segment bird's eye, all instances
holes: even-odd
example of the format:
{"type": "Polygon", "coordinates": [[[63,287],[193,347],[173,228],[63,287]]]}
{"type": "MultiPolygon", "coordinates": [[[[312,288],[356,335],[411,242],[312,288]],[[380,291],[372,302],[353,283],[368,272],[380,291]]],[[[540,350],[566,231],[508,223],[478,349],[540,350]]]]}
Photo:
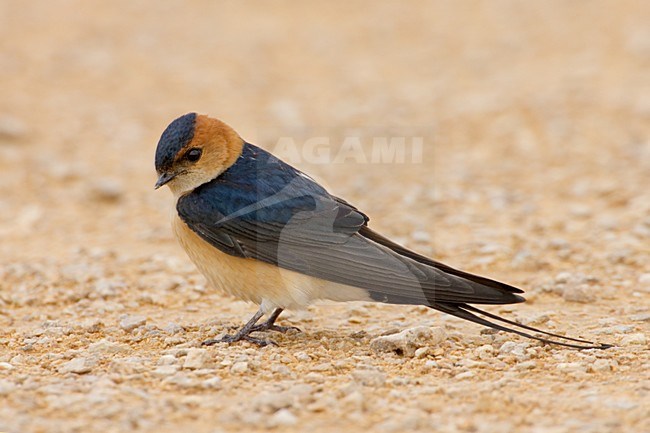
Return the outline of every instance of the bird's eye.
{"type": "Polygon", "coordinates": [[[187,160],[191,162],[195,162],[199,160],[202,154],[202,150],[199,148],[192,148],[187,152],[185,156],[187,160]]]}

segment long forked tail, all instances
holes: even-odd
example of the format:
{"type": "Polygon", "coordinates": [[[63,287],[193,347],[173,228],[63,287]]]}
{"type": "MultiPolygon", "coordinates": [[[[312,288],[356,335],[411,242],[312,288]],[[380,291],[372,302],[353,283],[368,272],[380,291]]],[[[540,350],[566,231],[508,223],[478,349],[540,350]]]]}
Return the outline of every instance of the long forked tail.
{"type": "Polygon", "coordinates": [[[487,312],[466,304],[436,303],[430,307],[442,312],[485,326],[495,329],[516,334],[528,338],[550,344],[579,349],[606,349],[612,347],[612,345],[606,344],[599,344],[589,341],[564,336],[545,331],[509,320],[487,312]],[[528,330],[564,340],[577,342],[582,344],[574,344],[545,338],[530,334],[520,330],[507,327],[471,313],[474,312],[501,322],[509,324],[515,327],[528,330]]]}

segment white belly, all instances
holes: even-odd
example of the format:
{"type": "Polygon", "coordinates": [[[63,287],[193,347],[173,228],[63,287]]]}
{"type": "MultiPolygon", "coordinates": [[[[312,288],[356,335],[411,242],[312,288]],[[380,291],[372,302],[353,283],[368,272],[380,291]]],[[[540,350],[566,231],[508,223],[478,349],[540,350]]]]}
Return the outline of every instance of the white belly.
{"type": "Polygon", "coordinates": [[[178,216],[174,215],[172,226],[177,238],[189,257],[213,287],[232,296],[261,305],[267,312],[277,307],[292,309],[304,308],[316,299],[326,299],[338,301],[370,300],[367,292],[362,289],[331,282],[284,269],[253,259],[238,258],[222,252],[205,241],[190,229],[178,216]]]}

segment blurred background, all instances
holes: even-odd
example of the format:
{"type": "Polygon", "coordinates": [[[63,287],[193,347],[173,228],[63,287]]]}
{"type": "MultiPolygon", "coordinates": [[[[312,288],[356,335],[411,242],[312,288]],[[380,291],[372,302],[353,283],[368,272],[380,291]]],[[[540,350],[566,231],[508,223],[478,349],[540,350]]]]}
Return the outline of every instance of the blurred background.
{"type": "MultiPolygon", "coordinates": [[[[159,136],[171,120],[190,111],[216,116],[232,126],[247,140],[271,151],[281,137],[291,137],[299,145],[312,137],[330,137],[334,153],[346,137],[360,137],[366,147],[373,137],[422,137],[423,160],[401,164],[315,163],[300,160],[294,164],[370,215],[374,227],[408,246],[459,267],[522,285],[541,306],[562,304],[584,330],[599,326],[598,318],[647,313],[650,282],[650,3],[646,1],[335,1],[331,2],[251,1],[0,1],[0,306],[6,341],[44,320],[81,316],[114,318],[127,311],[156,317],[192,301],[213,302],[227,310],[231,301],[209,293],[173,239],[169,225],[172,197],[167,190],[154,191],[153,155],[159,136]],[[107,278],[118,279],[119,285],[95,285],[107,278]],[[559,287],[566,283],[580,290],[563,292],[559,287]]],[[[614,407],[591,413],[584,407],[584,422],[596,429],[622,419],[614,407]]],[[[250,307],[240,306],[223,320],[237,322],[250,307]]],[[[196,309],[190,324],[220,314],[196,309]]],[[[456,431],[466,428],[450,419],[437,425],[456,431]]],[[[502,407],[495,416],[504,423],[512,422],[502,407]]],[[[341,327],[334,315],[318,323],[341,327]]],[[[647,332],[647,319],[628,329],[647,332]]],[[[12,407],[39,412],[24,401],[12,407]]],[[[381,328],[381,314],[366,319],[381,328]]],[[[565,408],[544,407],[554,417],[565,408]]],[[[479,331],[451,321],[460,330],[479,331]]]]}
{"type": "Polygon", "coordinates": [[[2,246],[3,256],[33,255],[78,244],[135,247],[149,233],[168,229],[160,209],[170,200],[165,191],[152,192],[153,155],[160,133],[171,120],[189,111],[210,114],[230,123],[246,140],[272,150],[279,137],[293,137],[298,145],[313,136],[330,136],[334,152],[344,137],[404,136],[424,138],[424,163],[389,167],[349,163],[315,166],[300,160],[297,165],[370,213],[386,215],[375,222],[403,237],[414,230],[427,232],[444,247],[444,235],[433,236],[441,215],[472,220],[471,205],[477,201],[479,217],[498,227],[511,222],[514,213],[542,215],[546,198],[559,207],[559,220],[565,221],[569,211],[582,212],[584,194],[595,191],[622,206],[630,201],[640,206],[650,201],[641,185],[648,184],[650,95],[650,9],[646,2],[540,2],[413,2],[407,8],[395,2],[159,2],[32,2],[4,1],[0,3],[0,151],[2,246]]]}

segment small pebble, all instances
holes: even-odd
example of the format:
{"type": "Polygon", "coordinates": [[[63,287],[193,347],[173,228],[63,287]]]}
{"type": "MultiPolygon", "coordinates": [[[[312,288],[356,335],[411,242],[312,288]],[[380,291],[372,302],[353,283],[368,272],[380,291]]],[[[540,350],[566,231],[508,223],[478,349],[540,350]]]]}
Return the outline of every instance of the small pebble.
{"type": "Polygon", "coordinates": [[[352,372],[352,376],[355,381],[360,384],[364,386],[374,387],[378,387],[383,386],[386,382],[386,376],[382,371],[374,370],[357,369],[352,372]]]}
{"type": "Polygon", "coordinates": [[[84,374],[90,372],[92,369],[92,365],[93,363],[86,358],[80,357],[79,358],[75,358],[65,363],[58,368],[58,372],[63,374],[67,373],[84,374]]]}
{"type": "Polygon", "coordinates": [[[579,362],[569,362],[567,363],[560,363],[556,364],[556,368],[561,371],[570,372],[582,372],[587,371],[587,367],[586,365],[579,362]]]}
{"type": "Polygon", "coordinates": [[[483,345],[479,347],[474,351],[475,354],[478,358],[483,360],[492,358],[494,354],[494,347],[490,345],[483,345]]]}
{"type": "Polygon", "coordinates": [[[100,319],[94,318],[90,319],[87,319],[81,322],[80,326],[83,331],[89,333],[96,333],[100,331],[102,326],[103,326],[103,322],[100,319]]]}
{"type": "Polygon", "coordinates": [[[612,370],[612,363],[610,360],[606,359],[597,359],[591,364],[591,368],[593,371],[600,372],[607,372],[612,370]]]}
{"type": "Polygon", "coordinates": [[[503,358],[509,356],[514,356],[517,360],[519,362],[525,361],[529,359],[531,355],[527,351],[529,344],[528,342],[515,343],[511,341],[506,341],[499,349],[499,357],[503,358]]]}
{"type": "Polygon", "coordinates": [[[391,352],[410,357],[414,356],[417,349],[423,347],[435,346],[443,342],[446,338],[446,334],[443,328],[437,327],[433,328],[424,326],[411,328],[395,334],[377,337],[371,341],[370,348],[377,352],[391,352]]]}
{"type": "Polygon", "coordinates": [[[561,272],[556,275],[555,279],[555,283],[564,284],[569,282],[573,280],[574,278],[573,274],[569,273],[571,272],[561,272]]]}
{"type": "Polygon", "coordinates": [[[222,387],[221,380],[219,377],[213,377],[203,381],[201,384],[201,387],[207,389],[219,389],[222,387]]]}
{"type": "Polygon", "coordinates": [[[455,379],[459,379],[459,380],[472,378],[473,377],[477,374],[476,373],[472,371],[465,371],[454,376],[455,379]]]}
{"type": "Polygon", "coordinates": [[[116,343],[103,339],[91,344],[88,347],[88,351],[91,353],[97,353],[114,354],[127,352],[130,348],[126,345],[116,343]]]}
{"type": "Polygon", "coordinates": [[[255,410],[267,413],[275,412],[284,408],[289,408],[293,406],[294,400],[293,396],[286,392],[265,392],[260,393],[253,399],[252,404],[255,410]]]}
{"type": "Polygon", "coordinates": [[[193,378],[187,376],[187,375],[178,373],[167,377],[163,379],[162,383],[176,386],[182,388],[193,388],[197,386],[197,381],[193,378]]]}
{"type": "Polygon", "coordinates": [[[414,354],[415,358],[421,359],[426,357],[428,355],[429,351],[430,350],[426,347],[421,347],[416,350],[414,354]]]}
{"type": "Polygon", "coordinates": [[[184,328],[176,323],[170,322],[162,329],[165,333],[170,334],[174,334],[179,333],[184,331],[184,328]]]}
{"type": "Polygon", "coordinates": [[[531,360],[527,361],[521,362],[515,365],[515,369],[519,371],[535,369],[537,367],[537,363],[534,360],[531,360]]]}
{"type": "Polygon", "coordinates": [[[630,334],[625,336],[621,339],[621,344],[625,346],[630,345],[643,345],[647,344],[647,339],[644,333],[634,333],[634,334],[630,334]]]}
{"type": "Polygon", "coordinates": [[[564,300],[568,302],[586,303],[590,303],[595,301],[595,297],[593,293],[594,288],[584,285],[572,285],[564,288],[562,295],[564,300]]]}
{"type": "Polygon", "coordinates": [[[431,360],[427,360],[425,363],[425,368],[430,369],[439,368],[439,365],[437,361],[431,360]]]}
{"type": "Polygon", "coordinates": [[[168,354],[164,355],[163,355],[158,359],[157,364],[160,365],[173,365],[178,363],[178,359],[173,355],[168,354]]]}
{"type": "Polygon", "coordinates": [[[363,410],[366,403],[366,400],[361,392],[357,390],[351,392],[339,401],[342,405],[352,411],[359,411],[363,410]]]}
{"type": "Polygon", "coordinates": [[[294,354],[295,358],[299,361],[305,361],[303,362],[311,361],[311,357],[307,354],[304,352],[298,352],[294,354]]]}
{"type": "Polygon", "coordinates": [[[416,242],[421,243],[426,243],[430,242],[431,238],[428,232],[424,231],[413,231],[411,235],[412,239],[416,242]]]}
{"type": "Polygon", "coordinates": [[[206,368],[211,361],[211,358],[207,350],[208,349],[192,348],[188,350],[183,366],[184,369],[199,369],[206,368]]]}
{"type": "Polygon", "coordinates": [[[14,383],[8,380],[2,379],[0,379],[0,396],[5,396],[9,395],[14,392],[14,391],[16,387],[14,383]]]}
{"type": "Polygon", "coordinates": [[[249,366],[248,362],[242,361],[238,362],[236,362],[231,366],[230,371],[233,373],[242,374],[248,371],[249,367],[249,366]]]}
{"type": "Polygon", "coordinates": [[[118,180],[109,178],[105,178],[98,180],[91,185],[90,188],[91,197],[98,201],[111,202],[117,202],[125,193],[124,189],[118,180]]]}
{"type": "Polygon", "coordinates": [[[164,378],[176,374],[179,369],[179,366],[175,365],[162,365],[155,368],[152,372],[153,375],[160,378],[164,378]]]}
{"type": "Polygon", "coordinates": [[[27,129],[25,123],[21,120],[15,117],[8,115],[0,115],[0,139],[7,139],[13,140],[18,139],[22,137],[26,134],[27,129]]]}
{"type": "Polygon", "coordinates": [[[134,315],[127,315],[122,317],[119,323],[120,328],[125,331],[129,332],[137,328],[146,324],[146,319],[144,316],[134,315]]]}
{"type": "Polygon", "coordinates": [[[269,427],[287,427],[296,425],[298,420],[296,416],[292,412],[287,409],[281,409],[271,416],[268,423],[269,427]]]}

